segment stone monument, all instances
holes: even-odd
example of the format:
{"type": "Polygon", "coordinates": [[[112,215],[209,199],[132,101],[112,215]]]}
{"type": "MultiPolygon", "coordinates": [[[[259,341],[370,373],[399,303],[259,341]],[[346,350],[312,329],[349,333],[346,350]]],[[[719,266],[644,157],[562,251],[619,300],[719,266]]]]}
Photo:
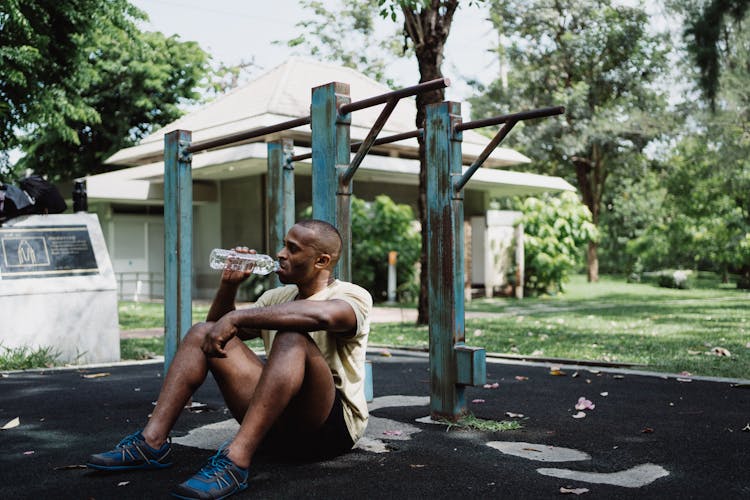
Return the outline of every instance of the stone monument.
{"type": "Polygon", "coordinates": [[[85,213],[23,216],[7,221],[0,230],[0,345],[6,348],[30,347],[51,347],[61,362],[76,364],[97,363],[119,361],[120,355],[116,280],[97,215],[85,213]]]}

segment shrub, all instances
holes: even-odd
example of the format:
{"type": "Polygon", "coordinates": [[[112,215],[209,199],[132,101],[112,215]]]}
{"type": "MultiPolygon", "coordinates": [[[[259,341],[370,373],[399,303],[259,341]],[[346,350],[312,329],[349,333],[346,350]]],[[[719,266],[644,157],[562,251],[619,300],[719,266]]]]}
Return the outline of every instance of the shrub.
{"type": "Polygon", "coordinates": [[[582,261],[584,245],[598,237],[598,231],[591,221],[590,211],[580,202],[575,194],[566,192],[559,196],[546,195],[540,198],[530,197],[524,200],[520,207],[523,213],[521,222],[524,226],[525,280],[525,293],[529,295],[563,291],[563,285],[568,279],[569,275],[582,261]]]}
{"type": "Polygon", "coordinates": [[[395,203],[388,195],[379,195],[371,203],[352,196],[352,281],[369,290],[376,301],[386,299],[387,289],[388,255],[390,251],[398,251],[397,268],[398,294],[400,300],[412,300],[418,293],[418,284],[416,280],[416,264],[420,258],[421,238],[414,225],[414,213],[408,205],[395,203]]]}

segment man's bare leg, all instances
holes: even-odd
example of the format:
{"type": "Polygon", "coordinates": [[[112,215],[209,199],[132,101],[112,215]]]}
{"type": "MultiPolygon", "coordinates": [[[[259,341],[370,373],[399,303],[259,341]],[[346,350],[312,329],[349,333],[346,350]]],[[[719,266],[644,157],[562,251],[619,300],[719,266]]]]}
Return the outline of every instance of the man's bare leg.
{"type": "Polygon", "coordinates": [[[335,389],[330,369],[317,347],[308,335],[294,332],[285,332],[276,335],[271,353],[253,393],[246,406],[239,431],[228,447],[227,456],[239,467],[248,468],[254,454],[268,431],[283,416],[285,422],[293,422],[296,428],[315,430],[320,427],[328,417],[335,397],[335,389]]]}
{"type": "Polygon", "coordinates": [[[211,329],[212,323],[200,323],[193,326],[182,341],[165,378],[154,411],[142,433],[148,445],[154,448],[160,447],[166,440],[178,417],[193,394],[205,380],[209,368],[215,365],[218,376],[217,381],[227,400],[249,399],[260,376],[263,364],[243,343],[236,339],[235,349],[228,349],[227,358],[207,358],[201,347],[205,334],[211,329]],[[226,391],[226,382],[222,384],[221,378],[234,380],[233,385],[236,389],[226,391]]]}

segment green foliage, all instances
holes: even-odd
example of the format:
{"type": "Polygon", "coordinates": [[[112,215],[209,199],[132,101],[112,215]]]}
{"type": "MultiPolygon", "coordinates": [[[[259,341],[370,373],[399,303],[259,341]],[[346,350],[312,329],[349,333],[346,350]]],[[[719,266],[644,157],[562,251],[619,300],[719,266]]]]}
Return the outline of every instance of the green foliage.
{"type": "MultiPolygon", "coordinates": [[[[160,33],[139,32],[126,9],[119,24],[102,19],[86,31],[78,33],[75,46],[69,49],[80,53],[77,65],[57,81],[50,82],[52,86],[70,85],[75,95],[75,112],[37,117],[21,141],[25,155],[15,167],[19,170],[29,168],[40,174],[46,174],[56,179],[67,179],[101,171],[103,160],[121,148],[131,146],[160,126],[175,120],[183,113],[179,107],[200,97],[196,90],[208,71],[208,55],[194,42],[181,42],[177,36],[167,37],[160,33]]],[[[104,9],[100,1],[91,14],[95,19],[112,9],[113,4],[104,9]]],[[[55,99],[70,99],[66,93],[55,94],[55,99]]]]}
{"type": "Polygon", "coordinates": [[[0,4],[0,31],[2,42],[0,46],[0,113],[0,151],[7,151],[19,144],[19,132],[31,132],[36,129],[49,127],[56,128],[65,140],[75,141],[75,132],[65,125],[68,120],[94,120],[98,118],[96,110],[85,103],[79,92],[82,76],[79,71],[90,55],[84,49],[90,41],[90,36],[102,26],[135,31],[132,19],[141,19],[144,15],[125,0],[100,1],[96,0],[61,0],[53,2],[31,2],[19,0],[6,0],[0,4]]]}
{"type": "Polygon", "coordinates": [[[576,185],[584,203],[591,210],[592,222],[598,226],[602,207],[612,183],[639,176],[629,167],[642,162],[643,148],[672,125],[672,118],[665,113],[666,99],[656,84],[665,73],[668,41],[664,36],[651,34],[648,29],[649,19],[641,7],[627,7],[611,0],[493,0],[491,4],[491,19],[501,38],[497,56],[508,70],[506,78],[500,78],[487,87],[477,85],[481,95],[470,100],[473,112],[482,117],[552,105],[563,105],[567,109],[564,116],[520,124],[509,137],[508,143],[538,161],[531,166],[540,173],[560,175],[576,185]]]}
{"type": "Polygon", "coordinates": [[[564,193],[558,197],[546,196],[540,198],[528,197],[521,205],[523,216],[521,222],[524,228],[525,280],[525,292],[529,294],[554,293],[563,290],[563,285],[580,263],[582,255],[581,246],[598,238],[598,231],[591,221],[591,215],[587,208],[581,204],[576,195],[569,193],[564,193]]]}
{"type": "Polygon", "coordinates": [[[34,348],[26,346],[13,348],[9,348],[0,344],[0,370],[20,370],[38,368],[48,368],[60,364],[57,360],[59,353],[51,347],[42,346],[34,348]]]}
{"type": "Polygon", "coordinates": [[[419,259],[421,244],[421,236],[414,226],[414,213],[408,205],[397,204],[385,195],[381,195],[371,202],[367,202],[352,196],[352,278],[354,282],[368,289],[376,301],[385,299],[387,292],[388,255],[390,251],[398,251],[397,269],[398,291],[401,300],[413,299],[418,289],[415,279],[415,265],[419,259]]]}
{"type": "Polygon", "coordinates": [[[721,70],[724,60],[721,52],[726,50],[728,34],[734,31],[742,30],[742,21],[750,5],[747,0],[710,0],[696,9],[694,4],[684,5],[680,0],[671,2],[678,10],[684,10],[689,18],[684,33],[688,51],[699,70],[698,83],[706,98],[714,108],[720,83],[721,70]]]}
{"type": "Polygon", "coordinates": [[[398,33],[378,38],[375,31],[378,14],[378,5],[368,0],[341,0],[335,6],[314,0],[300,0],[300,7],[312,13],[312,18],[298,22],[295,26],[300,29],[300,35],[287,41],[286,45],[294,50],[343,65],[355,69],[376,80],[393,87],[394,83],[388,74],[388,66],[400,49],[398,33]]]}

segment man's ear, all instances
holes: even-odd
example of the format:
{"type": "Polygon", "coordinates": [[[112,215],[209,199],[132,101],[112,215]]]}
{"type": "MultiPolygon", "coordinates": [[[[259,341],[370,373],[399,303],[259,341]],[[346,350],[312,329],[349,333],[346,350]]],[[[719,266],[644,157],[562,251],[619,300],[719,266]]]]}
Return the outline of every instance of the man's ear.
{"type": "Polygon", "coordinates": [[[327,267],[331,261],[331,255],[327,253],[322,253],[320,254],[319,254],[315,261],[315,266],[322,269],[327,267]]]}

